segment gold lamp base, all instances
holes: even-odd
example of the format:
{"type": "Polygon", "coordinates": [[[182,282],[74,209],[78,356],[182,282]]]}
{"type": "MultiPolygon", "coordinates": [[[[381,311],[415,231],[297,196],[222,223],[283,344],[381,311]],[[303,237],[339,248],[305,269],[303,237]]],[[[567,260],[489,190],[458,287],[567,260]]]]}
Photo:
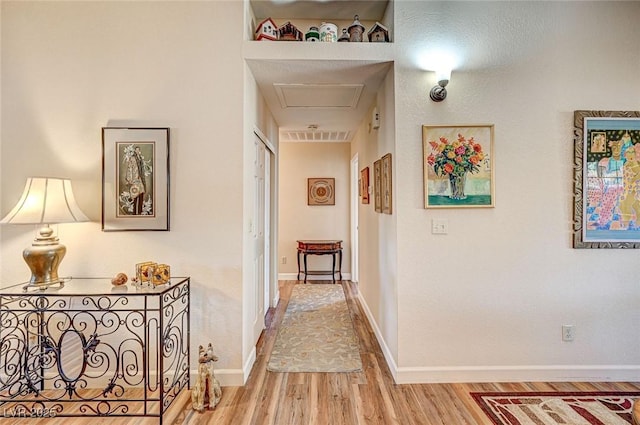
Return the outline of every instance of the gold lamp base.
{"type": "Polygon", "coordinates": [[[66,253],[66,247],[59,243],[59,239],[53,235],[53,230],[48,225],[39,229],[39,235],[34,241],[31,247],[26,248],[23,252],[23,257],[25,261],[30,269],[32,274],[27,287],[36,287],[44,289],[50,286],[63,283],[63,280],[58,277],[58,267],[66,253]]]}

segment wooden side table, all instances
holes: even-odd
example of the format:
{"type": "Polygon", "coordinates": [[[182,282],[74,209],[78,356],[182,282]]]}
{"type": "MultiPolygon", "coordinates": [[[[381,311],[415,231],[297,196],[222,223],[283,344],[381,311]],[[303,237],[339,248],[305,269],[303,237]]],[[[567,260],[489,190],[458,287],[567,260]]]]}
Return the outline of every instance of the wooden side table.
{"type": "Polygon", "coordinates": [[[308,275],[331,275],[333,283],[335,283],[335,275],[338,274],[339,280],[342,280],[341,268],[342,264],[342,248],[341,246],[342,240],[298,240],[297,254],[298,272],[297,279],[300,280],[301,274],[304,274],[304,283],[306,283],[308,275]],[[307,265],[307,255],[332,255],[332,269],[329,271],[324,270],[320,271],[309,271],[307,265]],[[303,260],[304,271],[301,270],[301,256],[303,260]]]}

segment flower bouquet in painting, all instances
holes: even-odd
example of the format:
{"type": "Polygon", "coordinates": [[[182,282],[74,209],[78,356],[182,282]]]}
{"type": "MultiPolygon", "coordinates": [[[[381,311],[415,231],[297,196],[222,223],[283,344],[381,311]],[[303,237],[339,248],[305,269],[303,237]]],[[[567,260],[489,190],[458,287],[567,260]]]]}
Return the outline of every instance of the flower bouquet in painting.
{"type": "Polygon", "coordinates": [[[425,159],[425,207],[440,206],[492,206],[493,202],[492,189],[492,169],[489,160],[490,151],[492,147],[492,134],[493,126],[461,127],[431,127],[423,126],[423,140],[425,159]]]}
{"type": "Polygon", "coordinates": [[[464,187],[467,173],[478,173],[480,162],[484,160],[484,155],[481,145],[475,142],[473,137],[467,139],[462,134],[458,134],[458,139],[450,143],[448,139],[444,137],[440,137],[439,141],[430,141],[429,144],[434,151],[427,158],[428,164],[433,167],[436,174],[442,176],[448,176],[451,190],[449,197],[453,199],[465,199],[464,187]]]}

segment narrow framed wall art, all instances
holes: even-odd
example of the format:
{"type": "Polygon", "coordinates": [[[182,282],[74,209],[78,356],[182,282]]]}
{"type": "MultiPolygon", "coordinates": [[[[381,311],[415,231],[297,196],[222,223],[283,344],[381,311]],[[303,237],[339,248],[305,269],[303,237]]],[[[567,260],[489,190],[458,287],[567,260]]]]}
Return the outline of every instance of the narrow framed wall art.
{"type": "Polygon", "coordinates": [[[392,214],[393,189],[392,180],[392,157],[391,153],[388,153],[381,158],[381,195],[382,213],[387,214],[392,214]]]}
{"type": "Polygon", "coordinates": [[[169,231],[169,128],[134,128],[106,127],[102,130],[102,231],[123,231],[136,230],[169,231]]]}

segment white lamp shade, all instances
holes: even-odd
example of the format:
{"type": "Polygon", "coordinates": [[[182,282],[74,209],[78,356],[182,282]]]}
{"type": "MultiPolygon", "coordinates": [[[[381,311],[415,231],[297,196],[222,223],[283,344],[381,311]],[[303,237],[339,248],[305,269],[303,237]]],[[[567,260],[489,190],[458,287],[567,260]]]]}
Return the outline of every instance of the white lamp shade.
{"type": "Polygon", "coordinates": [[[2,219],[0,223],[23,224],[47,224],[77,222],[89,221],[88,217],[83,213],[77,204],[73,194],[70,179],[48,178],[28,178],[22,196],[14,208],[2,219]]]}
{"type": "Polygon", "coordinates": [[[436,70],[436,80],[437,82],[444,81],[449,81],[451,77],[451,69],[449,68],[444,68],[436,70]]]}

